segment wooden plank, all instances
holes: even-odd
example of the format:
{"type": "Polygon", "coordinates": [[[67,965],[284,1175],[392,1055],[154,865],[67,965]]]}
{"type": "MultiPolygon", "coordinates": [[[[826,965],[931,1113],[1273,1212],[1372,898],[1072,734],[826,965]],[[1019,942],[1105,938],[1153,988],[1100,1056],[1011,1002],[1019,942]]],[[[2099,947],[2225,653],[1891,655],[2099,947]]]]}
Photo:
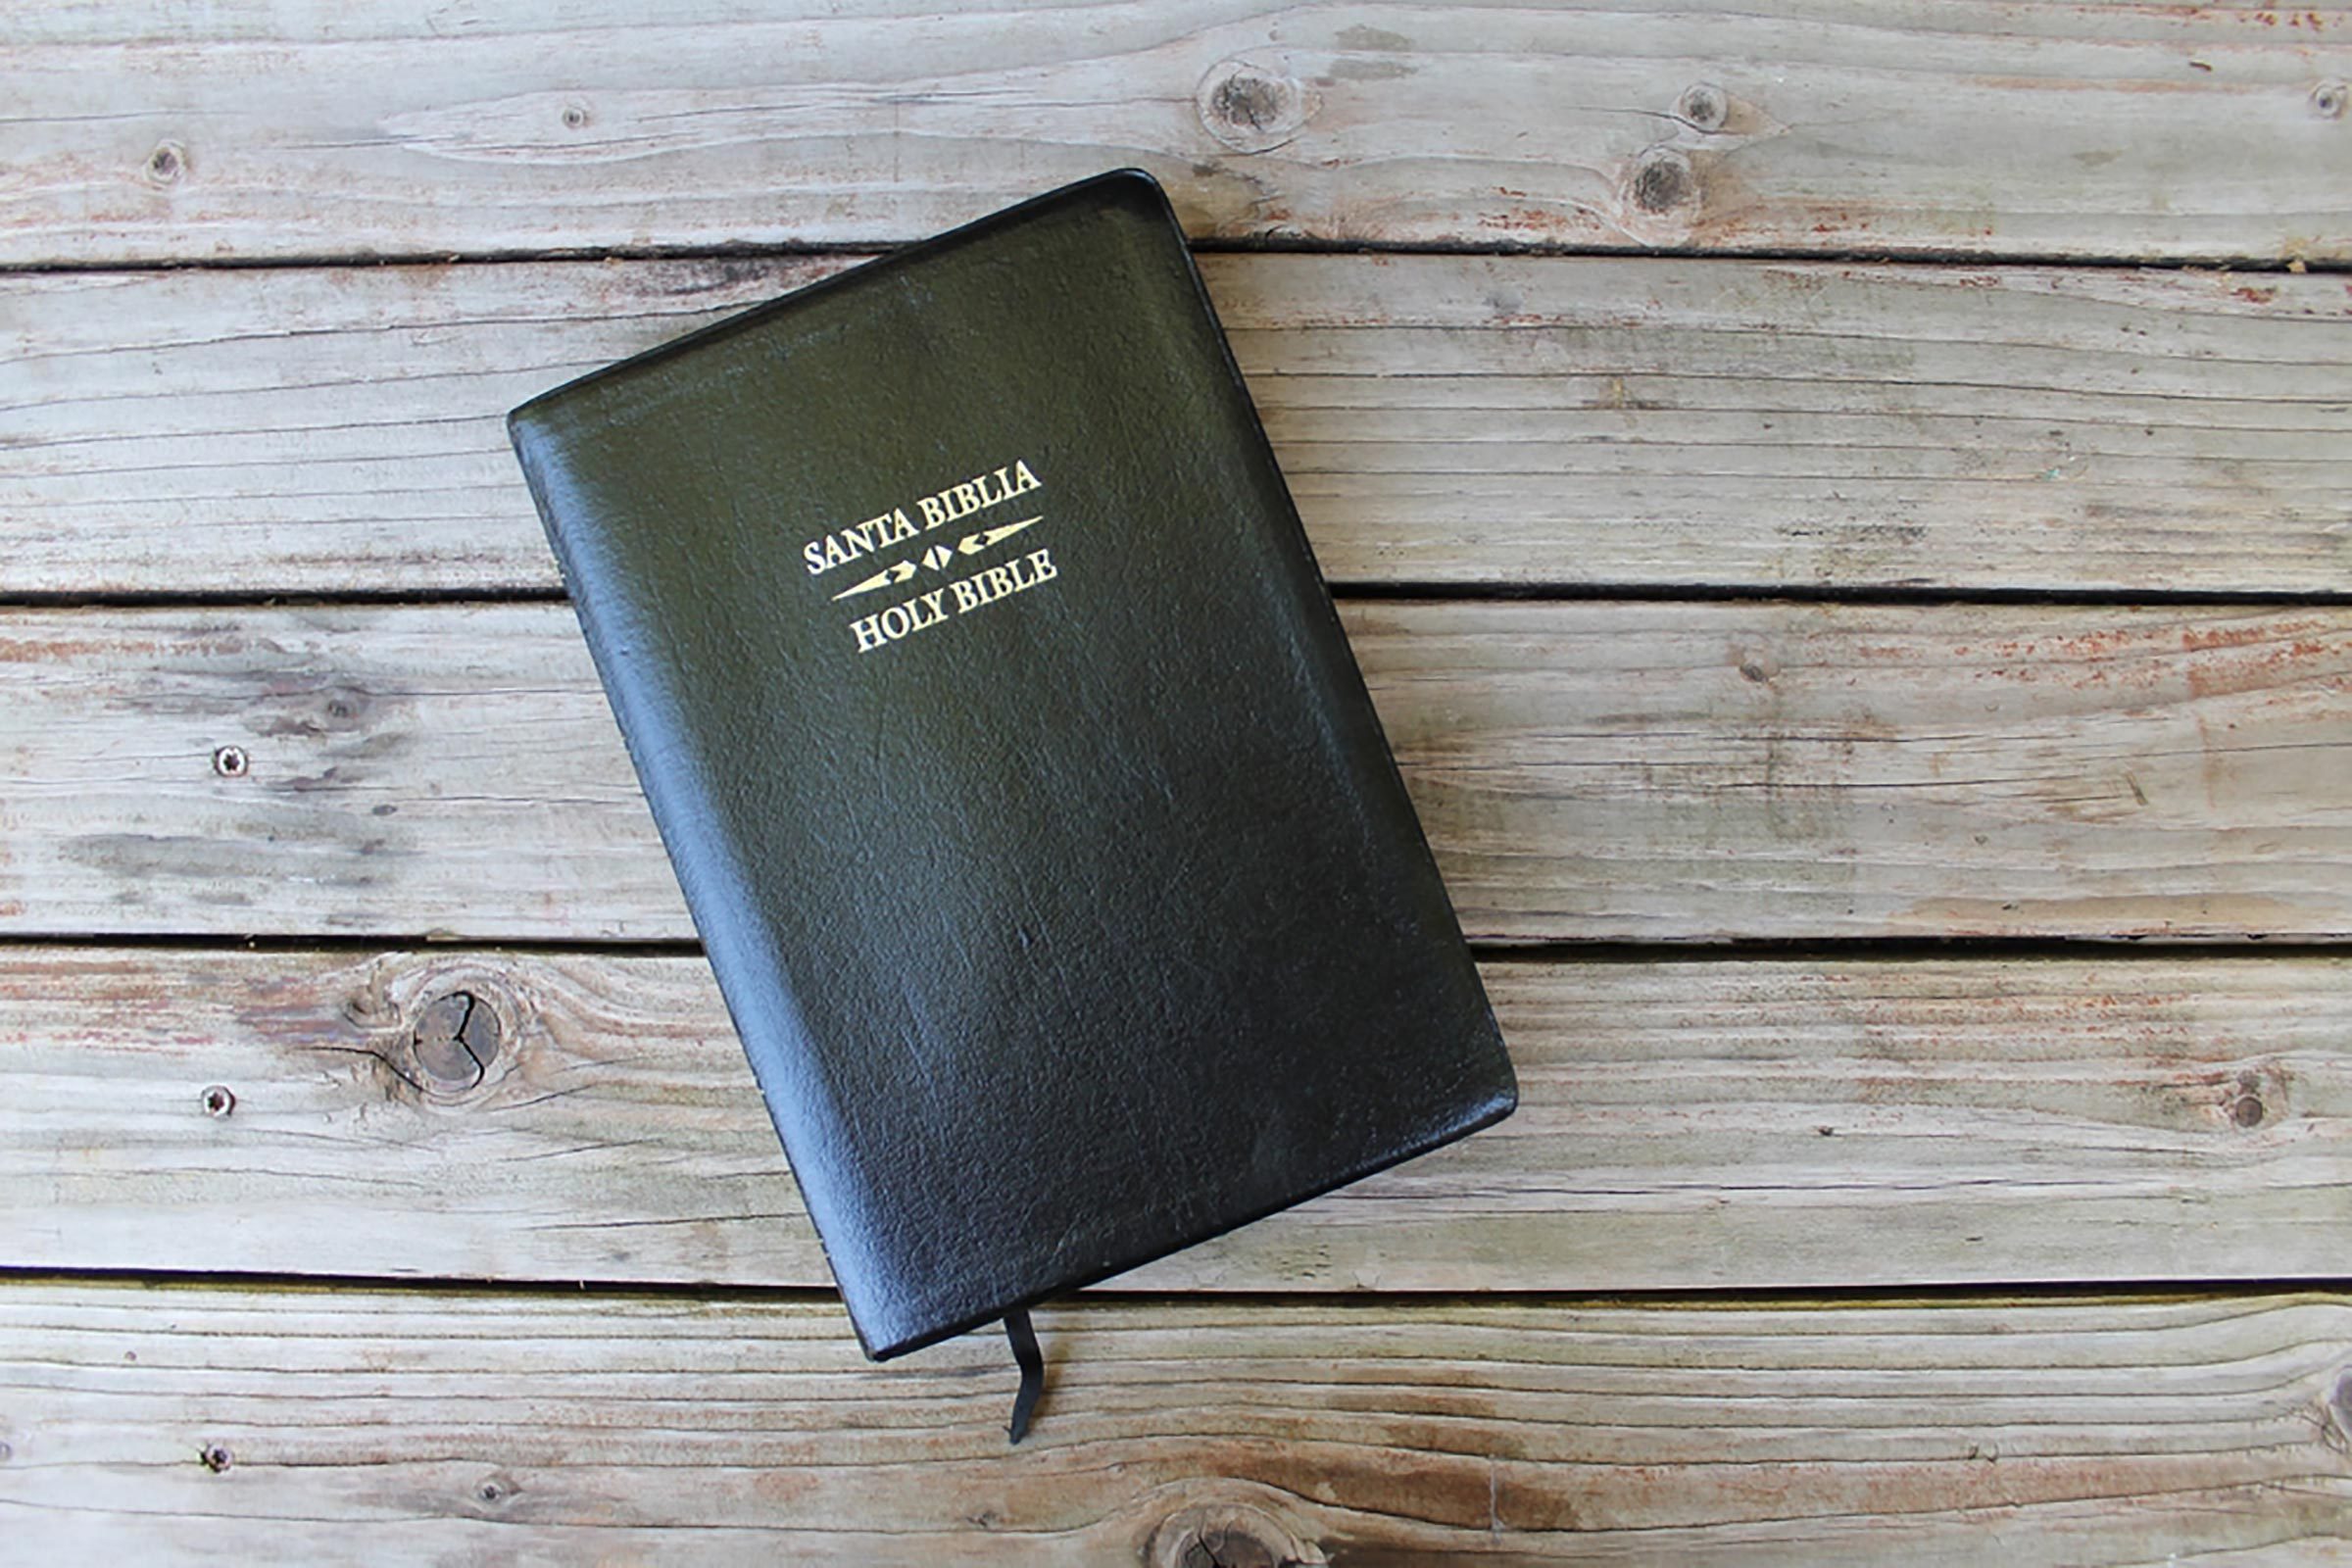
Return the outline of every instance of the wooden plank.
{"type": "MultiPolygon", "coordinates": [[[[1343,584],[1875,586],[2210,592],[2352,590],[2352,293],[2339,277],[1605,259],[1370,256],[1204,257],[1204,270],[1329,577],[1343,584]]],[[[0,276],[0,350],[12,390],[0,398],[0,514],[10,530],[0,593],[545,589],[557,576],[500,424],[505,409],[570,376],[836,270],[843,259],[797,259],[0,276]]]]}
{"type": "MultiPolygon", "coordinates": [[[[1344,616],[1468,932],[1488,942],[2004,935],[2335,939],[2352,931],[2352,805],[2340,787],[2352,733],[2352,610],[1705,603],[1461,604],[1352,603],[1344,616]]],[[[693,934],[567,606],[541,604],[304,608],[19,610],[0,613],[0,777],[8,777],[0,930],[19,934],[184,933],[634,940],[693,934]],[[244,765],[222,777],[213,760],[226,745],[244,765]]]]}
{"type": "Polygon", "coordinates": [[[1061,6],[1024,25],[992,4],[756,19],[716,2],[681,7],[657,27],[614,0],[584,0],[542,22],[321,4],[223,5],[176,14],[167,31],[141,7],[90,3],[13,20],[0,124],[0,263],[409,256],[906,240],[1102,168],[1139,163],[1168,181],[1187,225],[1200,236],[1418,245],[1671,247],[1993,255],[2340,260],[2352,255],[2352,160],[2346,160],[2347,9],[2014,4],[1993,15],[1945,0],[1814,0],[1774,11],[1656,1],[1547,10],[1423,4],[1268,8],[1251,0],[1061,6]]]}
{"type": "Polygon", "coordinates": [[[831,1302],[19,1283],[0,1287],[0,1402],[11,1459],[0,1467],[0,1514],[27,1560],[176,1560],[243,1551],[311,1562],[689,1558],[719,1563],[1197,1564],[1184,1533],[1228,1530],[1226,1563],[1850,1563],[1999,1561],[2016,1566],[2181,1560],[2236,1550],[2273,1563],[2351,1561],[2352,1300],[2318,1293],[2206,1301],[2122,1299],[1742,1306],[1088,1302],[1040,1312],[1054,1379],[1029,1442],[1007,1450],[1002,1427],[1013,1378],[1000,1340],[975,1336],[880,1368],[864,1365],[831,1302]]]}
{"type": "MultiPolygon", "coordinates": [[[[2352,1193],[2351,959],[2148,956],[2077,960],[1490,962],[1485,973],[1522,1081],[1522,1109],[1475,1139],[1129,1276],[1121,1287],[1200,1290],[1564,1290],[2339,1276],[2352,1193]]],[[[706,966],[700,957],[442,950],[353,954],[74,948],[0,950],[0,1255],[17,1267],[823,1287],[830,1278],[706,966]],[[453,999],[475,1010],[465,1057],[442,1051],[453,999]]]]}

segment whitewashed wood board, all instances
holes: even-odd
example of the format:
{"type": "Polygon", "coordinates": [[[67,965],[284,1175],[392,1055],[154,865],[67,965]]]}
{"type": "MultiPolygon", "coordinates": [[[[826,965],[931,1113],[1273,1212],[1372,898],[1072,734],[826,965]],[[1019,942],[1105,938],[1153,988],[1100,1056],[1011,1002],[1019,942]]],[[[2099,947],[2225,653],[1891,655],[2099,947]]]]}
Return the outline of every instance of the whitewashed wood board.
{"type": "Polygon", "coordinates": [[[1007,1450],[1003,1426],[1013,1379],[1001,1338],[974,1336],[880,1368],[865,1365],[831,1303],[764,1298],[335,1291],[19,1281],[0,1284],[0,1516],[26,1560],[211,1561],[232,1553],[308,1562],[582,1560],[1009,1565],[1184,1564],[1185,1530],[1206,1527],[1302,1563],[2002,1563],[2012,1568],[2180,1560],[2342,1563],[2352,1503],[2352,1304],[2337,1295],[1706,1305],[1091,1301],[1040,1311],[1053,1381],[1029,1441],[1007,1450]]]}
{"type": "MultiPolygon", "coordinates": [[[[1461,1144],[1125,1277],[1122,1288],[1285,1291],[1581,1290],[2337,1277],[2352,1205],[2352,959],[2144,956],[2059,959],[1490,962],[1485,971],[1523,1089],[1515,1116],[1461,1144]]],[[[22,1268],[825,1287],[830,1278],[720,1001],[700,956],[444,950],[371,953],[74,947],[0,953],[0,1256],[22,1268]],[[428,1013],[453,995],[483,1010],[485,1072],[432,1055],[428,1013]]]]}
{"type": "MultiPolygon", "coordinates": [[[[1373,601],[1347,605],[1344,618],[1467,932],[1485,941],[2003,936],[2336,939],[2352,931],[2352,609],[1373,601]]],[[[104,933],[676,940],[693,934],[568,606],[529,603],[377,607],[15,610],[0,612],[0,779],[6,779],[0,931],[56,936],[104,933]]]]}
{"type": "Polygon", "coordinates": [[[1128,5],[764,16],[708,0],[645,16],[594,0],[532,16],[288,3],[153,11],[94,0],[0,23],[0,596],[67,603],[0,611],[1,1205],[0,1557],[55,1562],[213,1558],[1196,1565],[1202,1537],[1307,1562],[2352,1562],[2352,1299],[2288,1284],[2341,1282],[2352,1103],[2342,1022],[2352,976],[2352,611],[2339,605],[1642,602],[1669,593],[2321,598],[2352,592],[2352,9],[1809,2],[1792,8],[1128,5]],[[1041,1311],[1055,1383],[1031,1443],[1007,1452],[1003,1341],[979,1335],[881,1369],[860,1361],[564,604],[267,605],[271,596],[540,596],[556,581],[498,425],[505,408],[559,379],[1057,182],[1122,164],[1152,169],[1203,247],[1358,251],[1202,258],[1328,574],[1407,776],[1485,966],[1526,1091],[1519,1114],[1481,1137],[1041,1311]],[[1569,946],[1952,937],[2215,939],[2223,951],[1684,956],[1569,946]],[[453,993],[500,1031],[478,1084],[416,1032],[453,993]],[[1891,1292],[2103,1281],[2140,1294],[1891,1292]],[[140,610],[84,601],[194,593],[233,603],[140,610]],[[1596,602],[1446,602],[1501,588],[1596,602]]]}
{"type": "Polygon", "coordinates": [[[1137,164],[1159,174],[1197,236],[1266,241],[2330,261],[2352,256],[2352,13],[2341,7],[2010,4],[1991,12],[1946,0],[1823,0],[1770,11],[1711,2],[1521,8],[1434,4],[1269,6],[1252,0],[1004,8],[970,3],[757,15],[713,0],[666,9],[660,24],[615,0],[585,0],[540,17],[304,3],[154,11],[118,3],[19,10],[0,71],[1,263],[408,257],[907,241],[1103,168],[1137,164]]]}
{"type": "MultiPolygon", "coordinates": [[[[2352,292],[2337,275],[1377,254],[1203,257],[1204,271],[1328,576],[1342,585],[1878,587],[2211,593],[2352,592],[2352,292]]],[[[505,410],[562,380],[837,270],[845,258],[0,275],[1,593],[296,593],[545,590],[558,578],[502,427],[505,410]]]]}

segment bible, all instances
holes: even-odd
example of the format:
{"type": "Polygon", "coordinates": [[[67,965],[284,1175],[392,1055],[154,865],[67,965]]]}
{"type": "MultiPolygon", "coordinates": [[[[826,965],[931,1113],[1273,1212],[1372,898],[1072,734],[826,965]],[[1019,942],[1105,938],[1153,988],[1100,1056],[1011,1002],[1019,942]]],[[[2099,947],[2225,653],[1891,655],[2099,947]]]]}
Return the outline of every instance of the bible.
{"type": "Polygon", "coordinates": [[[1015,1435],[1038,1392],[1028,1306],[1244,1225],[1461,1137],[1510,1113],[1515,1079],[1474,963],[1276,462],[1168,201],[1148,174],[1124,170],[1078,182],[846,271],[564,384],[513,412],[509,429],[605,690],[712,969],[865,1352],[879,1360],[1004,1319],[1025,1365],[1015,1435]]]}

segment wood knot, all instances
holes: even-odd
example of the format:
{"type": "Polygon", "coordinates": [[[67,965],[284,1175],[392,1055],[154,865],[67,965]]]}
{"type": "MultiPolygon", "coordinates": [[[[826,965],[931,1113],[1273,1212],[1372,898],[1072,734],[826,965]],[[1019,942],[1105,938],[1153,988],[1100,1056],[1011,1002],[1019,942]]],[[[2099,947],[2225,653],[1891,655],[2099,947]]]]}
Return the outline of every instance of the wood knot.
{"type": "Polygon", "coordinates": [[[1655,148],[1646,153],[1636,166],[1631,182],[1631,194],[1634,205],[1645,213],[1665,214],[1695,205],[1698,197],[1698,182],[1690,162],[1683,153],[1671,148],[1655,148]]]}
{"type": "Polygon", "coordinates": [[[1196,93],[1196,105],[1202,126],[1223,145],[1243,153],[1260,153],[1284,145],[1295,138],[1318,107],[1304,84],[1291,74],[1238,57],[1217,63],[1202,78],[1196,93]]]}
{"type": "Polygon", "coordinates": [[[1702,132],[1715,132],[1723,127],[1729,117],[1729,98],[1723,89],[1711,83],[1699,82],[1688,86],[1679,97],[1676,110],[1678,117],[1702,132]]]}
{"type": "Polygon", "coordinates": [[[180,181],[187,170],[187,157],[185,147],[176,141],[164,140],[153,149],[143,165],[143,175],[149,182],[158,186],[169,186],[180,181]]]}
{"type": "Polygon", "coordinates": [[[2341,1452],[2352,1452],[2352,1368],[2338,1373],[2325,1400],[2325,1421],[2323,1437],[2328,1446],[2341,1452]]]}
{"type": "Polygon", "coordinates": [[[2320,82],[2311,90],[2310,101],[2313,112],[2322,118],[2329,120],[2341,119],[2352,102],[2352,85],[2339,79],[2320,82]]]}
{"type": "Polygon", "coordinates": [[[507,1030],[497,1006],[471,990],[456,990],[438,997],[420,1008],[412,1034],[411,1049],[419,1084],[433,1092],[446,1095],[466,1094],[482,1084],[502,1052],[507,1030]]]}
{"type": "Polygon", "coordinates": [[[1189,1506],[1169,1516],[1154,1533],[1145,1558],[1152,1568],[1306,1568],[1327,1563],[1327,1558],[1313,1544],[1302,1541],[1269,1511],[1247,1502],[1225,1501],[1189,1506]]]}
{"type": "Polygon", "coordinates": [[[377,701],[366,688],[346,682],[335,682],[303,689],[274,693],[270,707],[247,716],[253,731],[259,735],[317,738],[367,730],[376,723],[377,701]]]}

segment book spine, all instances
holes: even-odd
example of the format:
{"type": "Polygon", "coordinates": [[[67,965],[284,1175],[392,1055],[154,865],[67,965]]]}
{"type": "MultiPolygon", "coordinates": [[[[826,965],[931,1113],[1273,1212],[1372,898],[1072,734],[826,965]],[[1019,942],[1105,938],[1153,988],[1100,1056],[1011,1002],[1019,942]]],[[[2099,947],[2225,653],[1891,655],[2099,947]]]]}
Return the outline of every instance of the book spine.
{"type": "MultiPolygon", "coordinates": [[[[845,1169],[842,1111],[802,1028],[786,951],[743,877],[758,851],[729,837],[712,779],[688,736],[669,720],[682,707],[663,687],[671,666],[660,656],[659,607],[636,604],[626,562],[599,550],[606,538],[593,500],[570,492],[560,437],[529,405],[510,419],[509,431],[596,670],[733,1024],[836,1278],[855,1302],[860,1281],[877,1273],[837,1244],[871,1234],[853,1182],[838,1178],[845,1169]]],[[[862,1346],[872,1353],[862,1317],[853,1310],[862,1346]]]]}

